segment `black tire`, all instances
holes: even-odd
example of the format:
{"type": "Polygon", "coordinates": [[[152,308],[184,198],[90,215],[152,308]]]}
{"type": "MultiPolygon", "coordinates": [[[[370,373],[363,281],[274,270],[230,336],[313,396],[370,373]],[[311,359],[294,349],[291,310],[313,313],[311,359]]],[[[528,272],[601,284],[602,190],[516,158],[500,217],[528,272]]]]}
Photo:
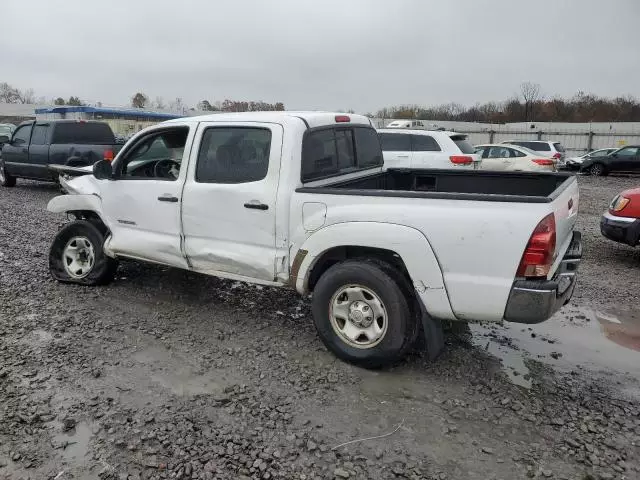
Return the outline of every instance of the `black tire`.
{"type": "Polygon", "coordinates": [[[16,184],[16,177],[12,176],[6,171],[4,161],[0,158],[0,185],[7,187],[14,187],[16,184]]]}
{"type": "Polygon", "coordinates": [[[367,368],[379,368],[392,365],[403,358],[416,341],[419,325],[415,302],[401,278],[401,274],[392,267],[373,260],[361,260],[349,260],[333,265],[320,277],[313,292],[312,309],[316,329],[324,344],[340,359],[367,368]],[[387,331],[378,343],[368,348],[359,348],[348,343],[334,329],[330,316],[330,304],[335,294],[341,289],[350,285],[359,285],[373,292],[381,300],[387,315],[387,331]]]}
{"type": "Polygon", "coordinates": [[[105,236],[94,224],[85,220],[76,220],[64,226],[55,237],[49,252],[49,269],[53,278],[64,283],[75,283],[88,286],[105,285],[113,280],[117,267],[117,261],[105,255],[103,248],[105,236]],[[93,249],[94,260],[93,265],[85,276],[80,277],[71,275],[65,267],[65,259],[63,259],[63,251],[71,240],[77,237],[87,239],[93,249]]]}
{"type": "Polygon", "coordinates": [[[595,163],[589,167],[589,173],[593,176],[606,176],[607,174],[606,170],[603,164],[599,163],[595,163]]]}

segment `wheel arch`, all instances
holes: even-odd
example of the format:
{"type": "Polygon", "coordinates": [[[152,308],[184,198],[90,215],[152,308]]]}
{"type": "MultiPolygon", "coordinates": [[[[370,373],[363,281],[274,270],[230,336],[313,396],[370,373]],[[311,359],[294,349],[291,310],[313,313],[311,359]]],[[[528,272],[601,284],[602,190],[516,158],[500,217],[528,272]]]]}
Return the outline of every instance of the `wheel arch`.
{"type": "Polygon", "coordinates": [[[295,252],[291,270],[291,283],[300,294],[311,293],[316,282],[325,271],[334,264],[342,260],[361,257],[382,260],[393,265],[406,275],[430,314],[439,318],[454,318],[444,284],[442,272],[436,256],[427,239],[419,230],[411,227],[391,223],[371,222],[347,222],[327,226],[310,235],[295,252]]]}
{"type": "Polygon", "coordinates": [[[105,220],[100,199],[97,195],[87,194],[78,194],[76,195],[59,195],[50,200],[47,206],[47,210],[54,213],[64,213],[72,215],[78,219],[89,220],[101,229],[103,234],[110,230],[105,220]]]}

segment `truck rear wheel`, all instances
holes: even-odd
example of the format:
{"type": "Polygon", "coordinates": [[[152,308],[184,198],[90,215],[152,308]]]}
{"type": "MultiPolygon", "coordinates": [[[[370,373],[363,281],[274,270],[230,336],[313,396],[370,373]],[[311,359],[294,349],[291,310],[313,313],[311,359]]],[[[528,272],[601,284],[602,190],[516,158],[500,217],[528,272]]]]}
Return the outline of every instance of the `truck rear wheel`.
{"type": "Polygon", "coordinates": [[[75,283],[90,286],[106,284],[113,280],[117,267],[117,261],[105,255],[103,250],[104,236],[97,227],[87,220],[76,220],[64,226],[55,237],[49,252],[49,266],[51,275],[58,281],[66,283],[75,283]]]}
{"type": "Polygon", "coordinates": [[[384,268],[375,261],[357,260],[348,260],[330,267],[319,279],[314,289],[312,307],[315,325],[319,335],[326,346],[341,359],[366,368],[378,368],[391,365],[404,357],[415,341],[418,330],[417,318],[411,307],[412,299],[408,297],[392,268],[384,268]]]}
{"type": "Polygon", "coordinates": [[[16,178],[9,174],[6,170],[4,162],[1,158],[0,160],[0,185],[7,187],[14,187],[16,184],[16,178]]]}

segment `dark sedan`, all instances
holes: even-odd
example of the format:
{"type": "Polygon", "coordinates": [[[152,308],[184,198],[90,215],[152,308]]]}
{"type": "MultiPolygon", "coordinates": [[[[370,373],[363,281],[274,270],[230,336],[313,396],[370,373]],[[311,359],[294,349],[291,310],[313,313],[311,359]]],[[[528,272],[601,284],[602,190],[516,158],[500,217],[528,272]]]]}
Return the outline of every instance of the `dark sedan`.
{"type": "Polygon", "coordinates": [[[613,172],[635,172],[640,173],[640,146],[626,146],[616,150],[609,154],[604,156],[585,158],[581,166],[580,171],[586,173],[596,176],[603,176],[613,172]]]}

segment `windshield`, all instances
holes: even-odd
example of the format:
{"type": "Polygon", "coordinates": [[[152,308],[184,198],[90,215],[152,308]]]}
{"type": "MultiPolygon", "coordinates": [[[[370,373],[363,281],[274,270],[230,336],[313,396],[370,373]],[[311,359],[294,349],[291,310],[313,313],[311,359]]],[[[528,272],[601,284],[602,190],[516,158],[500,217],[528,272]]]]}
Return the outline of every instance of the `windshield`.
{"type": "Polygon", "coordinates": [[[454,135],[450,136],[451,140],[457,145],[461,152],[467,154],[472,154],[476,152],[473,146],[467,139],[466,135],[454,135]]]}

